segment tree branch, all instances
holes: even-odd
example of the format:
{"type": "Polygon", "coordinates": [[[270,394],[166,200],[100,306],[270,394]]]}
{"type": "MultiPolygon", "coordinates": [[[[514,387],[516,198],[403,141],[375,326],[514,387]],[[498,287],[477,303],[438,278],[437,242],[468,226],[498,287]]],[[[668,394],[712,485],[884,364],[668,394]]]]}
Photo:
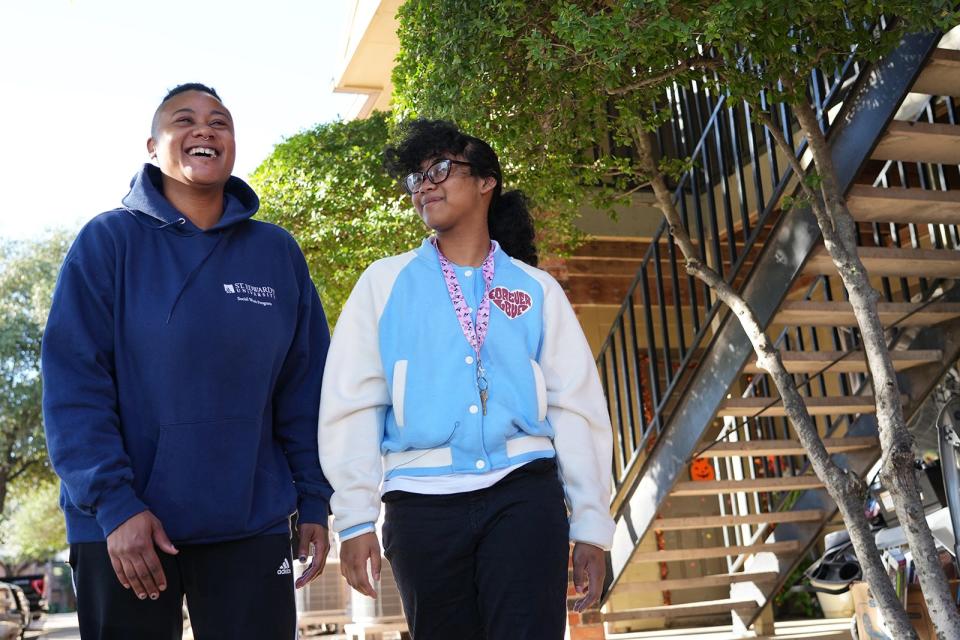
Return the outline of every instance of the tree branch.
{"type": "Polygon", "coordinates": [[[665,70],[657,74],[644,76],[643,79],[634,83],[611,89],[607,89],[608,95],[625,95],[644,88],[656,85],[687,71],[694,69],[706,70],[716,68],[720,66],[719,60],[703,56],[695,56],[679,63],[674,67],[665,70]]]}
{"type": "Polygon", "coordinates": [[[751,306],[717,272],[700,261],[673,201],[672,194],[654,158],[654,147],[650,134],[637,128],[633,133],[641,167],[648,172],[658,206],[667,220],[671,233],[685,257],[687,272],[706,283],[739,320],[757,355],[757,365],[769,373],[779,393],[789,420],[809,459],[816,474],[824,483],[826,490],[838,506],[850,534],[851,541],[860,561],[862,570],[874,596],[880,601],[888,626],[897,639],[916,640],[917,636],[888,577],[864,512],[865,484],[859,477],[840,468],[827,451],[802,397],[782,362],[780,353],[770,341],[751,306]]]}

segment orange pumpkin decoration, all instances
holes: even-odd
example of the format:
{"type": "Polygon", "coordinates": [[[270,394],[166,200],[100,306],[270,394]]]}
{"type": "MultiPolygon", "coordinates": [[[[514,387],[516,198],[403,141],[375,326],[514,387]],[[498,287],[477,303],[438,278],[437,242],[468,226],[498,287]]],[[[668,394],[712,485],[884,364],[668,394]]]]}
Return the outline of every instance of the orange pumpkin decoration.
{"type": "Polygon", "coordinates": [[[690,467],[690,476],[693,481],[712,481],[716,478],[714,469],[708,458],[701,457],[694,459],[690,467]]]}

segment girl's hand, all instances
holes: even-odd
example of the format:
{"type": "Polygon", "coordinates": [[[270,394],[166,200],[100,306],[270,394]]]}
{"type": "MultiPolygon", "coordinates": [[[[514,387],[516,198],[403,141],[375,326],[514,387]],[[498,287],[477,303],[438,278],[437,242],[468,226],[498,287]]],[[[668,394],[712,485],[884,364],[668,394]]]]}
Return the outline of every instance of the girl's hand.
{"type": "Polygon", "coordinates": [[[341,543],[340,554],[340,563],[341,573],[347,581],[349,585],[359,592],[372,598],[376,598],[377,594],[368,577],[367,564],[369,559],[373,582],[380,581],[381,565],[380,545],[375,532],[369,532],[350,539],[341,543]]]}
{"type": "Polygon", "coordinates": [[[588,543],[576,542],[573,551],[573,575],[574,585],[577,593],[584,596],[574,604],[574,611],[581,612],[595,605],[599,600],[603,587],[606,569],[605,553],[602,549],[588,543]]]}

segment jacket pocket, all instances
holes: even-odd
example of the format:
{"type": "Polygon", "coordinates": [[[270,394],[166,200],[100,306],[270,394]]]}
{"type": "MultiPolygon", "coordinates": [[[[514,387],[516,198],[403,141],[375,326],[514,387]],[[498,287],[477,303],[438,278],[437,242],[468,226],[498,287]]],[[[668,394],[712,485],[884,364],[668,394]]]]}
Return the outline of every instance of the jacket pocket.
{"type": "Polygon", "coordinates": [[[394,416],[398,427],[405,427],[404,408],[404,395],[405,395],[408,360],[399,360],[394,363],[393,374],[392,391],[391,392],[394,416]]]}
{"type": "MultiPolygon", "coordinates": [[[[175,541],[201,540],[232,536],[245,533],[253,514],[258,479],[273,484],[258,468],[260,424],[256,419],[229,418],[217,420],[161,425],[154,464],[142,498],[162,523],[169,537],[175,541]]],[[[276,492],[278,485],[270,488],[276,492]]]]}
{"type": "Polygon", "coordinates": [[[533,374],[536,392],[537,408],[537,419],[540,423],[546,419],[547,409],[547,392],[543,373],[539,365],[535,360],[531,359],[530,362],[533,374]]]}

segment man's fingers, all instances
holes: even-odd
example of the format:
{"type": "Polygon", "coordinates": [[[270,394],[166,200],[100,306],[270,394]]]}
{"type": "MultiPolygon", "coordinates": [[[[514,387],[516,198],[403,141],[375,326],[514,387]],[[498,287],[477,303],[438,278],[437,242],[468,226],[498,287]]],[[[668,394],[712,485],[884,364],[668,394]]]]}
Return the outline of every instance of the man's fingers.
{"type": "Polygon", "coordinates": [[[324,571],[327,559],[327,555],[329,551],[329,542],[316,549],[313,558],[312,564],[318,567],[317,572],[319,575],[324,571]]]}
{"type": "Polygon", "coordinates": [[[313,581],[316,577],[320,575],[320,569],[322,568],[317,565],[316,558],[314,559],[301,576],[297,580],[295,584],[295,588],[301,588],[313,581]]]}
{"type": "Polygon", "coordinates": [[[119,560],[112,555],[109,555],[110,561],[118,580],[124,588],[128,589],[131,588],[130,580],[126,576],[126,574],[122,564],[119,560]]]}
{"type": "Polygon", "coordinates": [[[133,558],[133,563],[138,578],[146,593],[146,595],[152,599],[157,599],[160,591],[155,581],[151,571],[146,562],[143,556],[133,558]]]}
{"type": "Polygon", "coordinates": [[[167,586],[164,572],[158,556],[153,549],[150,549],[142,556],[147,569],[154,583],[159,591],[164,591],[167,586]]]}
{"type": "Polygon", "coordinates": [[[122,564],[124,573],[130,583],[130,587],[139,598],[144,600],[147,596],[147,591],[141,581],[135,566],[131,561],[122,558],[120,561],[122,564]]]}
{"type": "Polygon", "coordinates": [[[179,552],[169,539],[160,522],[156,518],[153,526],[152,537],[154,544],[162,551],[171,555],[175,555],[179,552]]]}

